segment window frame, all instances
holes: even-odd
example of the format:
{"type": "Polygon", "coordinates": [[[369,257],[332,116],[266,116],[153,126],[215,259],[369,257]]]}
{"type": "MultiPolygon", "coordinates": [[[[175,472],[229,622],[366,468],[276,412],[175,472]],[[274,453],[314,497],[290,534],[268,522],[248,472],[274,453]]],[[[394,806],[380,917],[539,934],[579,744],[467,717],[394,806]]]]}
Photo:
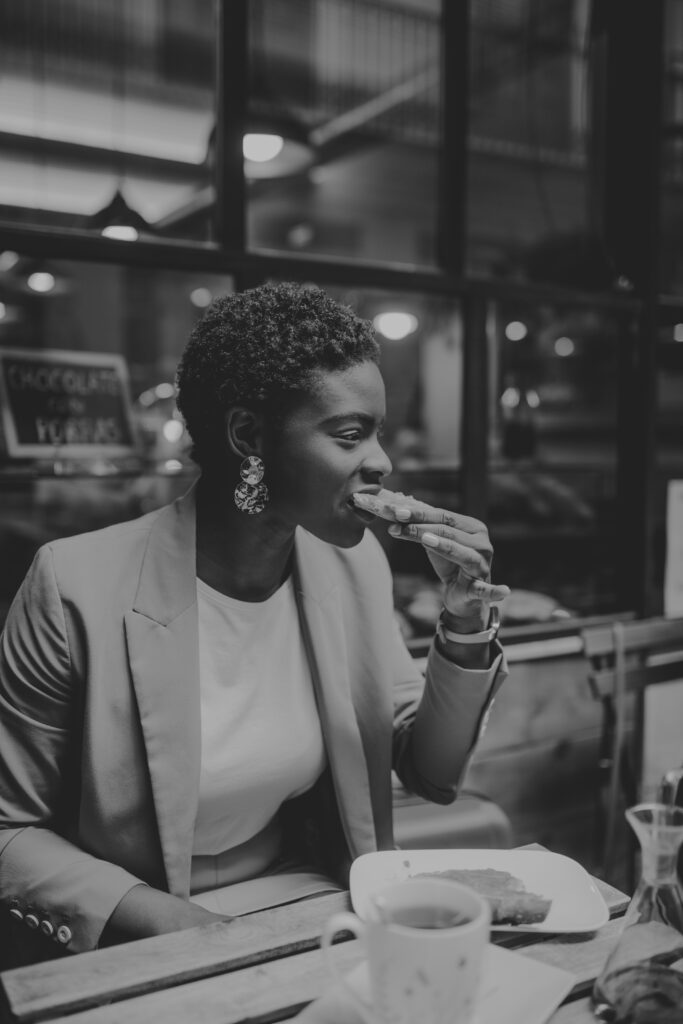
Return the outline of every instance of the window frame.
{"type": "Polygon", "coordinates": [[[218,20],[217,131],[217,243],[143,239],[133,244],[95,236],[80,230],[60,230],[0,223],[0,246],[28,256],[81,260],[232,275],[237,291],[272,277],[402,291],[407,288],[461,301],[464,315],[463,502],[472,515],[487,518],[487,350],[482,342],[487,300],[518,295],[534,301],[546,298],[570,304],[597,306],[635,317],[639,328],[621,353],[617,465],[619,502],[624,511],[619,543],[624,604],[641,616],[658,612],[661,600],[652,585],[653,513],[650,491],[654,446],[657,323],[662,302],[683,307],[683,300],[658,295],[657,256],[658,233],[651,220],[657,213],[660,188],[664,57],[663,22],[665,0],[633,0],[626,11],[619,0],[602,0],[595,29],[598,42],[607,49],[606,89],[602,97],[606,144],[610,154],[600,184],[605,226],[618,265],[621,258],[633,269],[625,289],[590,293],[568,288],[475,278],[464,276],[467,154],[469,20],[472,1],[442,2],[442,143],[439,150],[439,183],[437,207],[437,267],[430,269],[319,256],[246,250],[246,190],[242,165],[241,140],[246,120],[248,77],[248,0],[215,0],[218,20]],[[632,52],[639,52],[639,76],[632,75],[632,52]],[[659,145],[639,144],[652,138],[655,131],[659,145]],[[642,207],[634,216],[635,196],[642,207]],[[637,104],[628,102],[636,88],[637,104]]]}

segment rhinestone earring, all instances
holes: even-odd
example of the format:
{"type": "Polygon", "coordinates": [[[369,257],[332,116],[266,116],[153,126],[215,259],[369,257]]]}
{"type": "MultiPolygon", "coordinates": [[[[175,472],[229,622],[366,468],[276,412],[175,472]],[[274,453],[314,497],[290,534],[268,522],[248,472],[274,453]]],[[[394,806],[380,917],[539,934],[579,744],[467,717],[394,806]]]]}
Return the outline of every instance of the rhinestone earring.
{"type": "Polygon", "coordinates": [[[236,506],[240,511],[250,515],[262,512],[268,503],[269,495],[267,486],[262,482],[264,474],[264,465],[259,456],[247,456],[240,465],[240,474],[242,482],[235,488],[234,499],[236,506]]]}

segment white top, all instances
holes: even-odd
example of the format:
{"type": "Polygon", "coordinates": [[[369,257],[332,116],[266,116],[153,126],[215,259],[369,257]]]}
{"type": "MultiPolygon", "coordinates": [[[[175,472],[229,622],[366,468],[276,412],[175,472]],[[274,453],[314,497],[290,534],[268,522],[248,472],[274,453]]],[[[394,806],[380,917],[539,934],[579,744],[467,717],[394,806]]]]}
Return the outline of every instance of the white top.
{"type": "MultiPolygon", "coordinates": [[[[192,856],[217,855],[247,842],[267,827],[284,801],[309,789],[324,770],[326,757],[310,672],[302,638],[291,577],[265,602],[246,602],[227,597],[197,579],[201,716],[201,768],[198,811],[192,856]]],[[[254,876],[245,864],[244,877],[254,876]]]]}

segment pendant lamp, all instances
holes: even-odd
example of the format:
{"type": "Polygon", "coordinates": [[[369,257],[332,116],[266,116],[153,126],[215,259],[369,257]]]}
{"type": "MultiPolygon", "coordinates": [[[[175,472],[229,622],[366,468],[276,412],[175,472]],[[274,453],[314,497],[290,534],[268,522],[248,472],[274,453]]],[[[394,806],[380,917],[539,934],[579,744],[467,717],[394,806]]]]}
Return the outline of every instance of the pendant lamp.
{"type": "Polygon", "coordinates": [[[141,232],[148,232],[152,230],[148,222],[136,211],[131,208],[126,201],[118,184],[110,202],[88,219],[88,227],[99,231],[103,236],[124,241],[135,241],[141,232]]]}

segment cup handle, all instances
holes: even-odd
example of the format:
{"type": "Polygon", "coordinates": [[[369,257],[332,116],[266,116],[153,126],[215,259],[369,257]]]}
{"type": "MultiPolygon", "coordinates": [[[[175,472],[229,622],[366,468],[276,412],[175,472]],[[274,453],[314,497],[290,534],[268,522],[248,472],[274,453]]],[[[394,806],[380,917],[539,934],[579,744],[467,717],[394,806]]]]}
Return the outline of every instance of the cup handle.
{"type": "Polygon", "coordinates": [[[341,931],[351,931],[359,940],[363,937],[365,930],[365,925],[355,914],[348,912],[342,912],[334,915],[326,922],[321,938],[321,947],[326,965],[335,978],[339,982],[345,993],[359,1012],[367,1024],[378,1024],[373,1007],[362,999],[352,988],[338,967],[330,952],[330,948],[336,934],[341,931]]]}

